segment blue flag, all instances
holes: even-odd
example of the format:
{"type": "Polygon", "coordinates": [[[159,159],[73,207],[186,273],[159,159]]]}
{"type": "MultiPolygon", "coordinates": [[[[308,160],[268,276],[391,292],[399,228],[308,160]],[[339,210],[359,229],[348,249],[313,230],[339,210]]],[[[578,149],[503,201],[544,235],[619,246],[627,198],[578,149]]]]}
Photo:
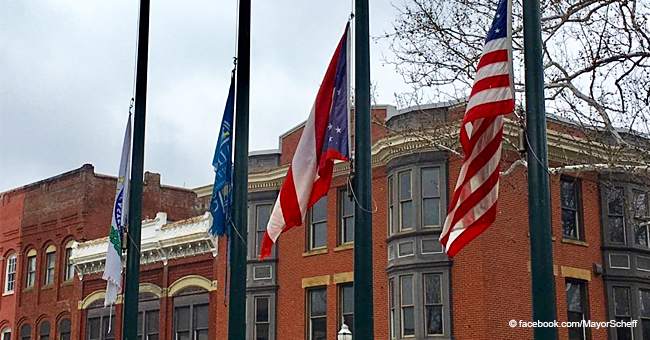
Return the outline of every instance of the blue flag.
{"type": "Polygon", "coordinates": [[[210,209],[213,219],[212,225],[210,229],[210,234],[218,236],[223,236],[229,234],[229,227],[231,223],[232,183],[232,132],[234,105],[234,78],[232,78],[230,87],[218,140],[214,156],[212,163],[215,171],[215,180],[210,205],[210,209]]]}

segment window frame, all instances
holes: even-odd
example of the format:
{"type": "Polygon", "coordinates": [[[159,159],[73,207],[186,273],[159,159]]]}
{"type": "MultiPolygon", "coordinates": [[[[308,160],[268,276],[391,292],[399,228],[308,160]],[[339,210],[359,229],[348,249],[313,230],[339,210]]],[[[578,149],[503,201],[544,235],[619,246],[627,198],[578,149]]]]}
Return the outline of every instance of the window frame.
{"type": "Polygon", "coordinates": [[[388,292],[389,296],[388,306],[389,308],[389,338],[392,340],[396,339],[395,316],[395,294],[394,285],[395,279],[391,277],[389,280],[388,292]]]}
{"type": "Polygon", "coordinates": [[[29,323],[25,323],[21,325],[19,335],[19,339],[22,340],[31,340],[31,326],[29,323]],[[28,334],[23,334],[26,333],[28,334]]]}
{"type": "Polygon", "coordinates": [[[56,249],[52,246],[48,246],[45,253],[44,264],[43,262],[44,269],[44,273],[43,282],[44,286],[49,286],[53,285],[55,280],[56,258],[56,249]],[[50,261],[51,258],[51,263],[50,261]]]}
{"type": "Polygon", "coordinates": [[[337,242],[339,246],[342,245],[354,244],[354,229],[355,207],[353,199],[349,199],[352,205],[352,210],[351,214],[345,215],[345,204],[349,197],[348,194],[348,186],[337,189],[337,206],[338,224],[337,222],[338,235],[337,242]],[[352,219],[352,240],[350,241],[346,240],[346,222],[348,219],[352,219]]]}
{"type": "MultiPolygon", "coordinates": [[[[189,307],[189,321],[190,325],[188,330],[181,330],[189,332],[190,340],[195,340],[197,332],[203,330],[207,329],[209,334],[209,321],[207,328],[197,329],[196,322],[196,318],[194,312],[196,308],[207,305],[208,309],[208,313],[210,310],[209,293],[206,291],[195,294],[176,296],[173,297],[172,306],[172,340],[178,340],[177,333],[177,323],[178,325],[176,309],[189,307]]],[[[208,320],[211,320],[211,314],[209,313],[208,320]]]]}
{"type": "Polygon", "coordinates": [[[444,304],[443,279],[443,273],[426,272],[422,274],[422,281],[423,299],[422,303],[423,307],[423,319],[424,333],[426,337],[435,336],[443,336],[445,333],[445,308],[444,304]],[[427,307],[429,306],[435,307],[439,306],[441,315],[441,333],[428,333],[429,328],[427,324],[427,307]],[[438,277],[439,289],[439,293],[440,299],[439,303],[427,303],[427,282],[426,278],[429,276],[438,277]]]}
{"type": "Polygon", "coordinates": [[[627,226],[625,214],[625,210],[626,188],[620,185],[615,185],[606,188],[605,203],[607,207],[607,215],[606,232],[607,236],[606,239],[607,243],[611,244],[620,245],[627,245],[627,226]],[[610,219],[613,217],[622,219],[623,242],[616,242],[612,241],[611,237],[610,226],[610,219]],[[621,198],[621,214],[615,214],[611,212],[610,205],[610,201],[611,193],[615,190],[620,190],[621,198]]]}
{"type": "MultiPolygon", "coordinates": [[[[576,279],[570,278],[565,278],[565,291],[569,292],[568,291],[568,285],[571,284],[578,285],[579,292],[580,296],[580,303],[582,320],[590,320],[588,290],[588,282],[583,280],[576,279]]],[[[583,324],[580,328],[582,329],[582,339],[591,339],[589,326],[585,328],[583,324]]],[[[571,321],[569,317],[570,313],[577,313],[574,311],[569,311],[569,302],[568,298],[565,293],[566,306],[567,312],[567,320],[571,321]]],[[[569,340],[573,340],[570,337],[569,340]]]]}
{"type": "Polygon", "coordinates": [[[258,339],[258,325],[268,325],[267,332],[267,339],[271,339],[271,295],[254,295],[253,298],[254,313],[253,318],[253,339],[258,339]],[[258,302],[262,299],[267,299],[267,321],[261,321],[257,319],[258,313],[258,302]]]}
{"type": "MultiPolygon", "coordinates": [[[[306,340],[314,340],[313,335],[313,324],[312,326],[313,319],[325,319],[325,325],[327,325],[327,290],[327,286],[322,286],[318,287],[313,287],[306,290],[306,320],[306,328],[307,332],[306,336],[306,340]],[[325,298],[325,314],[313,316],[312,313],[312,293],[323,291],[325,298]]],[[[325,328],[325,339],[327,339],[327,326],[325,328]]]]}
{"type": "Polygon", "coordinates": [[[4,295],[13,294],[15,290],[16,275],[18,262],[17,264],[17,253],[12,253],[6,257],[7,259],[5,267],[4,295]]]}
{"type": "Polygon", "coordinates": [[[416,221],[412,220],[412,226],[408,228],[404,228],[403,223],[403,204],[407,203],[411,203],[411,215],[415,212],[413,189],[413,169],[409,168],[409,169],[398,171],[397,174],[398,179],[397,184],[398,219],[398,232],[414,231],[416,228],[416,221]],[[402,199],[401,194],[402,189],[401,184],[402,184],[401,177],[404,174],[409,174],[409,181],[410,189],[409,187],[410,197],[406,199],[402,199]]]}
{"type": "Polygon", "coordinates": [[[441,174],[442,168],[439,166],[428,166],[419,168],[420,182],[420,212],[422,224],[422,229],[431,229],[436,230],[441,229],[444,222],[442,220],[441,195],[441,174]],[[437,200],[438,212],[438,225],[426,225],[425,220],[425,200],[437,200]],[[425,171],[429,171],[430,170],[435,171],[437,178],[436,178],[438,186],[437,191],[437,195],[433,196],[425,196],[424,175],[425,171]]]}
{"type": "Polygon", "coordinates": [[[36,251],[32,249],[27,254],[25,265],[25,289],[32,289],[36,285],[37,257],[36,251]]]}
{"type": "Polygon", "coordinates": [[[337,290],[338,292],[338,297],[337,320],[337,329],[341,329],[341,327],[347,315],[352,317],[352,322],[346,324],[351,332],[353,332],[354,322],[354,288],[352,282],[338,284],[337,290]],[[352,312],[345,313],[345,289],[352,289],[352,296],[353,300],[351,308],[352,308],[352,312]]]}
{"type": "Polygon", "coordinates": [[[0,331],[0,340],[10,340],[11,338],[11,328],[9,327],[5,327],[1,330],[0,331]],[[9,335],[7,338],[7,334],[9,335]]]}
{"type": "Polygon", "coordinates": [[[65,246],[64,251],[64,255],[63,278],[63,282],[67,282],[73,280],[75,271],[74,266],[71,261],[72,251],[72,245],[74,241],[68,241],[65,246]]]}
{"type": "Polygon", "coordinates": [[[649,216],[637,216],[636,205],[637,194],[641,194],[644,195],[646,214],[650,209],[648,203],[648,190],[644,190],[636,186],[631,186],[629,192],[631,197],[630,198],[629,210],[630,220],[634,229],[632,231],[635,237],[634,246],[641,247],[645,249],[650,249],[650,223],[646,222],[649,216]],[[638,228],[642,228],[645,229],[645,239],[646,245],[638,244],[636,234],[638,228]]]}
{"type": "Polygon", "coordinates": [[[148,340],[151,335],[157,335],[159,340],[160,333],[160,301],[157,299],[151,299],[153,300],[139,301],[138,316],[138,326],[140,329],[136,332],[138,339],[143,340],[148,340]],[[157,332],[148,332],[148,319],[147,317],[154,313],[158,313],[157,325],[158,323],[157,332]],[[142,325],[139,323],[142,322],[142,325]]]}
{"type": "Polygon", "coordinates": [[[414,287],[415,283],[415,274],[409,274],[407,275],[399,275],[399,288],[400,322],[400,334],[402,338],[414,338],[416,333],[415,306],[415,291],[414,287]],[[404,321],[405,309],[411,308],[413,324],[413,334],[405,334],[404,321]],[[403,281],[406,278],[410,278],[411,282],[411,304],[404,304],[403,297],[404,296],[403,287],[404,286],[403,281]]]}
{"type": "Polygon", "coordinates": [[[308,252],[316,250],[327,249],[327,231],[328,227],[327,212],[327,205],[328,195],[325,195],[318,200],[309,210],[308,215],[306,233],[307,238],[306,243],[308,252]],[[314,238],[315,236],[314,232],[314,228],[316,224],[322,224],[325,223],[325,234],[324,245],[315,246],[314,238]],[[325,215],[325,219],[316,221],[313,220],[313,210],[316,205],[322,200],[324,203],[325,215]]]}
{"type": "MultiPolygon", "coordinates": [[[[632,291],[631,287],[614,286],[612,287],[613,309],[614,313],[613,314],[615,321],[631,321],[633,316],[633,312],[632,291]],[[625,315],[621,315],[617,314],[616,290],[619,289],[626,291],[627,295],[628,305],[629,314],[625,315]]],[[[620,329],[624,331],[626,330],[631,333],[631,337],[633,340],[634,333],[633,328],[617,327],[613,329],[614,334],[618,334],[618,330],[620,329]]]]}
{"type": "Polygon", "coordinates": [[[388,202],[388,212],[387,210],[388,216],[388,230],[387,234],[389,237],[397,233],[395,229],[394,216],[394,190],[393,186],[394,184],[393,175],[389,175],[387,181],[388,190],[387,188],[388,202]]]}
{"type": "Polygon", "coordinates": [[[560,204],[562,227],[562,238],[567,239],[585,241],[584,228],[584,213],[582,201],[582,184],[580,178],[563,175],[560,178],[560,204]],[[572,211],[576,221],[575,231],[576,235],[575,237],[568,235],[564,233],[564,211],[567,210],[572,211]],[[575,205],[575,208],[569,207],[564,205],[562,192],[563,190],[563,183],[570,183],[573,185],[575,205]]]}
{"type": "Polygon", "coordinates": [[[255,234],[255,248],[254,253],[256,258],[259,258],[261,255],[261,246],[264,236],[266,232],[266,225],[267,225],[271,215],[273,207],[273,204],[269,203],[260,203],[254,205],[255,209],[254,212],[255,214],[254,219],[255,223],[254,225],[255,231],[254,236],[255,234]],[[266,222],[262,224],[260,230],[260,222],[259,218],[260,214],[259,213],[261,208],[268,208],[268,214],[269,218],[266,222]]]}
{"type": "Polygon", "coordinates": [[[61,340],[70,340],[71,338],[71,319],[66,317],[66,318],[61,319],[61,320],[58,324],[58,339],[61,340]],[[67,327],[64,327],[64,322],[66,322],[67,320],[67,327]],[[67,335],[67,337],[64,336],[67,335]]]}
{"type": "Polygon", "coordinates": [[[38,327],[38,339],[41,340],[49,340],[50,338],[51,330],[51,326],[49,322],[50,321],[44,320],[42,321],[41,321],[38,327]],[[46,332],[44,335],[44,328],[46,328],[46,332]],[[46,327],[43,326],[48,326],[46,327]]]}
{"type": "MultiPolygon", "coordinates": [[[[101,307],[89,308],[86,317],[86,331],[85,340],[104,340],[115,339],[114,335],[115,323],[115,306],[111,306],[110,308],[101,307]],[[93,319],[99,319],[99,338],[93,339],[90,338],[91,331],[90,322],[93,319]],[[107,326],[108,322],[112,323],[111,328],[112,333],[112,337],[106,337],[111,334],[106,332],[105,326],[107,326]]],[[[103,301],[101,305],[103,307],[103,301]]]]}

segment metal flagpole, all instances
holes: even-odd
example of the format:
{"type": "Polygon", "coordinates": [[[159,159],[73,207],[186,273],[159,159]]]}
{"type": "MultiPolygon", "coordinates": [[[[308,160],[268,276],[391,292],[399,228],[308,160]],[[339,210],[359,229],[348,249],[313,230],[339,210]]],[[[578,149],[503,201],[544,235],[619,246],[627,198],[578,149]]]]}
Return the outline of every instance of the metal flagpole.
{"type": "Polygon", "coordinates": [[[354,162],[355,167],[354,190],[359,201],[355,204],[354,265],[354,340],[369,340],[374,338],[373,303],[372,223],[372,186],[370,114],[370,75],[369,40],[369,19],[368,0],[355,0],[355,119],[355,145],[354,162]]]}
{"type": "MultiPolygon", "coordinates": [[[[524,39],[525,82],[526,98],[526,115],[528,150],[529,227],[530,233],[533,321],[552,322],[556,319],[555,290],[550,215],[550,195],[548,170],[544,86],[540,10],[540,0],[524,0],[523,5],[524,39]]],[[[552,340],[557,339],[557,329],[553,327],[535,327],[534,332],[534,340],[552,340]]]]}
{"type": "Polygon", "coordinates": [[[230,261],[231,271],[229,305],[228,340],[246,340],[246,251],[247,225],[247,200],[248,166],[249,112],[250,53],[251,0],[239,0],[239,15],[236,92],[235,138],[232,218],[235,230],[230,233],[231,243],[231,256],[230,261]]]}
{"type": "Polygon", "coordinates": [[[131,179],[130,186],[129,219],[127,237],[123,242],[127,242],[127,260],[124,297],[124,305],[122,337],[127,340],[137,340],[138,301],[139,289],[139,276],[142,210],[144,148],[145,134],[148,56],[150,0],[141,0],[140,9],[137,63],[133,146],[131,179]]]}

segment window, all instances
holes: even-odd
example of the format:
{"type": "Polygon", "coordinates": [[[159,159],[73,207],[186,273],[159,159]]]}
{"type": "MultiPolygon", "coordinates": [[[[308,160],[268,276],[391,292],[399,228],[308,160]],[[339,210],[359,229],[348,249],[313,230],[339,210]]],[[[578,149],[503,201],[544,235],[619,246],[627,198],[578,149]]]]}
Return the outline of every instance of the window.
{"type": "Polygon", "coordinates": [[[443,334],[443,308],[441,284],[441,274],[423,274],[425,296],[424,297],[425,327],[426,335],[439,335],[443,334]]]}
{"type": "Polygon", "coordinates": [[[327,323],[326,300],[326,288],[320,288],[318,289],[313,289],[308,291],[308,299],[307,304],[308,318],[307,322],[308,324],[308,340],[327,340],[327,334],[326,327],[327,323]]]}
{"type": "Polygon", "coordinates": [[[209,299],[207,293],[203,293],[186,296],[174,297],[174,340],[208,340],[209,315],[209,299]]]}
{"type": "Polygon", "coordinates": [[[0,340],[11,340],[11,331],[9,327],[2,329],[2,331],[0,333],[0,340]]]}
{"type": "Polygon", "coordinates": [[[311,250],[326,247],[327,231],[327,195],[317,201],[312,207],[310,211],[309,227],[307,228],[308,238],[308,250],[311,250]]]}
{"type": "Polygon", "coordinates": [[[625,244],[625,230],[623,208],[624,193],[623,188],[618,187],[614,187],[609,190],[607,199],[608,203],[608,228],[609,242],[614,243],[625,244]]]}
{"type": "Polygon", "coordinates": [[[395,233],[393,217],[394,216],[393,191],[393,178],[389,176],[388,181],[388,206],[389,204],[388,211],[388,234],[389,236],[394,234],[395,233]]]}
{"type": "Polygon", "coordinates": [[[349,195],[347,188],[339,190],[339,214],[340,218],[339,223],[339,244],[354,243],[354,203],[352,199],[349,195]]]}
{"type": "Polygon", "coordinates": [[[54,283],[55,263],[55,246],[49,246],[46,250],[45,266],[44,283],[46,285],[54,283]]]}
{"type": "Polygon", "coordinates": [[[39,339],[42,340],[49,340],[50,336],[50,323],[47,321],[42,321],[39,328],[39,339]]]}
{"type": "Polygon", "coordinates": [[[395,318],[395,306],[394,283],[394,279],[391,278],[389,281],[389,300],[388,298],[389,304],[389,330],[390,338],[391,340],[396,339],[395,318]]]}
{"type": "Polygon", "coordinates": [[[5,286],[4,293],[14,293],[15,283],[16,268],[17,258],[16,254],[12,254],[8,256],[6,264],[5,286]]]}
{"type": "Polygon", "coordinates": [[[270,339],[270,297],[266,296],[261,296],[259,297],[255,297],[254,301],[255,305],[255,340],[266,340],[270,339]]]}
{"type": "Polygon", "coordinates": [[[30,288],[34,286],[35,282],[36,274],[36,251],[34,250],[30,250],[27,255],[26,268],[26,279],[25,284],[26,288],[30,288]]]}
{"type": "MultiPolygon", "coordinates": [[[[620,321],[631,322],[630,292],[630,288],[615,287],[613,288],[614,302],[614,312],[616,321],[620,321]]],[[[624,327],[616,327],[617,340],[632,340],[632,328],[624,327]]]]}
{"type": "Polygon", "coordinates": [[[343,321],[348,327],[350,331],[353,332],[354,320],[354,289],[352,284],[345,284],[339,286],[339,318],[338,329],[340,329],[343,321]]]}
{"type": "MultiPolygon", "coordinates": [[[[575,280],[566,280],[566,299],[568,319],[569,322],[578,322],[589,319],[586,289],[586,282],[575,280]]],[[[569,340],[583,340],[587,338],[587,329],[582,326],[578,327],[572,327],[568,329],[569,335],[569,340]]]]}
{"type": "Polygon", "coordinates": [[[560,182],[561,207],[562,213],[562,225],[563,237],[573,239],[584,240],[581,218],[582,217],[581,212],[582,208],[581,205],[580,184],[579,179],[562,176],[560,182]]]}
{"type": "Polygon", "coordinates": [[[114,333],[115,325],[115,312],[114,307],[106,308],[103,307],[103,301],[101,301],[101,306],[99,303],[96,308],[92,308],[88,310],[87,331],[87,340],[113,340],[115,337],[114,333]]]}
{"type": "Polygon", "coordinates": [[[20,336],[21,340],[30,340],[31,338],[31,326],[28,324],[23,324],[20,331],[20,336]]]}
{"type": "Polygon", "coordinates": [[[649,240],[650,234],[648,231],[648,203],[647,192],[632,189],[632,211],[635,239],[636,244],[650,249],[650,244],[649,240]]]}
{"type": "Polygon", "coordinates": [[[67,318],[62,320],[59,324],[59,340],[70,340],[71,328],[71,323],[70,319],[67,319],[67,318]]]}
{"type": "Polygon", "coordinates": [[[411,275],[400,277],[400,295],[401,317],[401,333],[402,337],[411,337],[415,335],[414,305],[413,286],[413,276],[411,275]]]}
{"type": "Polygon", "coordinates": [[[268,204],[262,205],[256,205],[255,227],[256,225],[255,238],[256,236],[255,242],[256,248],[255,253],[258,258],[260,255],[262,242],[264,238],[266,230],[267,225],[270,217],[272,205],[268,204]]]}
{"type": "Polygon", "coordinates": [[[65,257],[64,276],[64,281],[68,281],[74,278],[74,267],[70,259],[72,254],[72,245],[73,241],[69,241],[66,245],[65,252],[65,257]]]}
{"type": "Polygon", "coordinates": [[[413,213],[413,206],[411,184],[411,171],[406,171],[399,174],[399,221],[400,231],[406,230],[410,230],[414,228],[413,213]]]}
{"type": "Polygon", "coordinates": [[[426,168],[421,170],[422,202],[422,212],[423,228],[440,227],[440,193],[439,178],[440,168],[426,168]]]}
{"type": "Polygon", "coordinates": [[[647,339],[650,335],[650,290],[646,290],[640,289],[640,308],[641,326],[643,337],[643,339],[647,339]]]}
{"type": "Polygon", "coordinates": [[[137,336],[138,340],[159,340],[159,300],[157,300],[141,301],[139,303],[138,323],[137,336]]]}

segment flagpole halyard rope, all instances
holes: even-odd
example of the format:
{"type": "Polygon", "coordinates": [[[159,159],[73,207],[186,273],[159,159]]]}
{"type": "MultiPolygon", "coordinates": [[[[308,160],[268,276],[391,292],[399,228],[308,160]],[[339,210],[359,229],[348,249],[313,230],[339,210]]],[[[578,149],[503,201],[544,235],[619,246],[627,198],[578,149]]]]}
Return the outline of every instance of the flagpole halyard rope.
{"type": "Polygon", "coordinates": [[[350,177],[348,176],[347,180],[348,184],[348,188],[352,194],[352,196],[354,199],[355,203],[359,206],[361,210],[366,211],[364,212],[374,213],[378,211],[378,207],[377,206],[376,201],[373,196],[373,210],[366,209],[366,208],[361,205],[357,198],[352,185],[350,177]]]}

